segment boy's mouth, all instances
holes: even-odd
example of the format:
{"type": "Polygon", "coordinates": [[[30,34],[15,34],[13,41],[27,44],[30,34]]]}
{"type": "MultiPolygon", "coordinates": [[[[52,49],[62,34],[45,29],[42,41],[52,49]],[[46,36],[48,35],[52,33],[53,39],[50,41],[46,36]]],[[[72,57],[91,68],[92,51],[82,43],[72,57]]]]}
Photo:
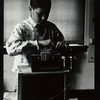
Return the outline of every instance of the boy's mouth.
{"type": "Polygon", "coordinates": [[[43,23],[43,20],[39,20],[38,23],[39,24],[43,23]]]}

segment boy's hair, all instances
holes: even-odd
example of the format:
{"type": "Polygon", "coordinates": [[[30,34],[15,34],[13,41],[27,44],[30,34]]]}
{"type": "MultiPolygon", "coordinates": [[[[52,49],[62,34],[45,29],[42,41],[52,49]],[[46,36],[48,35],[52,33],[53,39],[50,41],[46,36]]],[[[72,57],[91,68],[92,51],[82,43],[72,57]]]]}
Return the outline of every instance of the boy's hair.
{"type": "Polygon", "coordinates": [[[33,9],[37,8],[41,8],[47,13],[49,13],[51,8],[51,0],[30,0],[30,5],[33,9]]]}

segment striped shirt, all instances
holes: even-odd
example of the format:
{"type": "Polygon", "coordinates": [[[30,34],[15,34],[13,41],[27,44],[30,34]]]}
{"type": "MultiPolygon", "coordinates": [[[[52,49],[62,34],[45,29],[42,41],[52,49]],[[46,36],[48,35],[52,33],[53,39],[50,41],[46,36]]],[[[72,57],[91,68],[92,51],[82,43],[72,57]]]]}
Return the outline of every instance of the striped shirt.
{"type": "MultiPolygon", "coordinates": [[[[38,49],[36,50],[41,50],[46,49],[50,50],[54,49],[57,43],[57,42],[61,41],[62,43],[64,40],[64,38],[62,34],[58,28],[57,29],[56,25],[48,21],[45,22],[40,25],[37,25],[31,18],[30,16],[29,18],[18,23],[14,28],[12,32],[10,37],[6,43],[6,47],[7,53],[11,56],[15,56],[15,58],[14,65],[12,70],[15,72],[18,72],[18,66],[24,65],[23,66],[27,65],[25,66],[30,66],[30,64],[27,57],[27,54],[23,53],[23,48],[27,47],[29,44],[36,48],[38,49]],[[48,42],[49,41],[48,45],[44,46],[40,46],[38,42],[36,41],[44,41],[48,42]]],[[[33,52],[34,54],[34,50],[33,48],[33,52]]]]}

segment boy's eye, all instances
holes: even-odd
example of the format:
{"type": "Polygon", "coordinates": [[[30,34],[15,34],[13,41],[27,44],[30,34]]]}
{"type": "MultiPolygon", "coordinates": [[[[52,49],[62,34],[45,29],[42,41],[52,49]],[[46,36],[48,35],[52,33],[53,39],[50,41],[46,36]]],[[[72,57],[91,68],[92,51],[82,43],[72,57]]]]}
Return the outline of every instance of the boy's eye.
{"type": "Polygon", "coordinates": [[[42,16],[43,14],[44,13],[39,13],[37,12],[38,17],[39,16],[42,16]]]}
{"type": "Polygon", "coordinates": [[[45,14],[41,13],[37,13],[37,16],[40,17],[45,17],[45,14]]]}

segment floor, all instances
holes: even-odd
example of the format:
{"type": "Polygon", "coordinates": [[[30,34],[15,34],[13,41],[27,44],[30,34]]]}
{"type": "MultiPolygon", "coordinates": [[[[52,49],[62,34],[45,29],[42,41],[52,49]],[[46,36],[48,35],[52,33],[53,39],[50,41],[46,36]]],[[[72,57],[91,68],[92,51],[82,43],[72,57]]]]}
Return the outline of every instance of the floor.
{"type": "Polygon", "coordinates": [[[5,92],[3,96],[3,100],[17,100],[16,97],[16,92],[5,92]]]}
{"type": "MultiPolygon", "coordinates": [[[[17,100],[16,97],[16,92],[5,92],[3,97],[5,98],[2,100],[17,100]]],[[[79,100],[76,98],[71,98],[68,100],[79,100]]]]}

